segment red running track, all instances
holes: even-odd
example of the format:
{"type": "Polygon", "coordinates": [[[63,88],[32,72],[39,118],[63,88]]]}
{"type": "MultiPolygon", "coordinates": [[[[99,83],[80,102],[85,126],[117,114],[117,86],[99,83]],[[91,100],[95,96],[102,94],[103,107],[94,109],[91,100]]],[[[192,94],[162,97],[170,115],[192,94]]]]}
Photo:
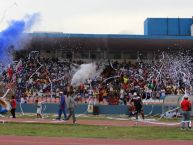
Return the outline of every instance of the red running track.
{"type": "Polygon", "coordinates": [[[25,137],[17,136],[0,136],[0,144],[3,145],[178,145],[176,144],[185,145],[189,145],[193,144],[193,141],[183,141],[165,140],[134,140],[112,139],[97,139],[79,138],[72,138],[46,137],[35,137],[23,136],[25,137]]]}

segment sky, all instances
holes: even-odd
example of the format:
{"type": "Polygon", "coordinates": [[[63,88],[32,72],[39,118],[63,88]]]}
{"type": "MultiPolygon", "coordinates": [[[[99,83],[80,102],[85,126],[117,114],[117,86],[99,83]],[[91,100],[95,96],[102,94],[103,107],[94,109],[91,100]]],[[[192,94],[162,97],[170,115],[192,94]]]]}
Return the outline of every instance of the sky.
{"type": "Polygon", "coordinates": [[[144,32],[144,20],[149,17],[153,18],[157,17],[162,18],[168,17],[169,18],[175,17],[173,18],[192,18],[193,14],[193,0],[0,0],[0,31],[4,30],[8,26],[10,21],[13,20],[23,19],[27,15],[37,13],[41,14],[39,20],[30,32],[54,32],[73,33],[96,34],[138,34],[142,35],[144,32]]]}

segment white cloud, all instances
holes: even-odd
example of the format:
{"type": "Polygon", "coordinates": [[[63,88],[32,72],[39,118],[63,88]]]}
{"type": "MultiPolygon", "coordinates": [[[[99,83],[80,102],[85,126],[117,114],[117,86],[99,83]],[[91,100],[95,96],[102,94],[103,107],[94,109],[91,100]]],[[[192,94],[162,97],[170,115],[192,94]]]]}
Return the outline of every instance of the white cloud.
{"type": "Polygon", "coordinates": [[[59,31],[73,33],[106,33],[117,34],[121,32],[126,33],[139,34],[143,34],[143,24],[144,20],[148,17],[192,17],[192,10],[193,0],[128,0],[65,0],[4,0],[0,0],[0,21],[6,10],[6,16],[3,21],[0,25],[0,30],[6,26],[8,20],[13,19],[19,19],[28,14],[39,12],[41,15],[41,21],[38,26],[34,27],[33,31],[59,31]],[[11,6],[15,3],[17,6],[11,6]]]}

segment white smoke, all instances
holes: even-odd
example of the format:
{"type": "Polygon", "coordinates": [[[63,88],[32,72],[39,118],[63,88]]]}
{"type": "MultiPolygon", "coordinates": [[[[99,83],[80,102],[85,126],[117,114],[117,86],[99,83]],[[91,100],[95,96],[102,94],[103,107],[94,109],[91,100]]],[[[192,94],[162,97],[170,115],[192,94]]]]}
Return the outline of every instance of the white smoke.
{"type": "Polygon", "coordinates": [[[85,83],[87,79],[88,80],[90,78],[94,78],[96,75],[96,69],[97,67],[95,63],[91,63],[89,64],[84,64],[80,65],[79,69],[78,70],[73,76],[71,81],[71,85],[73,86],[77,86],[81,84],[81,83],[85,83]]]}

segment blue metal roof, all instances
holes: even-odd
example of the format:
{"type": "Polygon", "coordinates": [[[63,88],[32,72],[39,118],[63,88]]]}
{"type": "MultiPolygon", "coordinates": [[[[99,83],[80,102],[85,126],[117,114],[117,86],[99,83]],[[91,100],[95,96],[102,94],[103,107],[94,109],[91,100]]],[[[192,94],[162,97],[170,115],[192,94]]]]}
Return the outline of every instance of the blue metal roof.
{"type": "Polygon", "coordinates": [[[81,34],[65,33],[31,33],[29,34],[33,37],[40,37],[57,38],[115,38],[119,39],[123,38],[126,39],[124,38],[133,39],[175,39],[179,40],[177,39],[186,40],[193,40],[193,36],[158,36],[152,35],[154,36],[150,35],[152,36],[146,35],[135,35],[119,34],[81,34]]]}
{"type": "Polygon", "coordinates": [[[193,23],[193,19],[191,18],[147,18],[144,23],[144,34],[147,35],[153,35],[176,36],[190,36],[191,34],[190,28],[193,23]]]}

